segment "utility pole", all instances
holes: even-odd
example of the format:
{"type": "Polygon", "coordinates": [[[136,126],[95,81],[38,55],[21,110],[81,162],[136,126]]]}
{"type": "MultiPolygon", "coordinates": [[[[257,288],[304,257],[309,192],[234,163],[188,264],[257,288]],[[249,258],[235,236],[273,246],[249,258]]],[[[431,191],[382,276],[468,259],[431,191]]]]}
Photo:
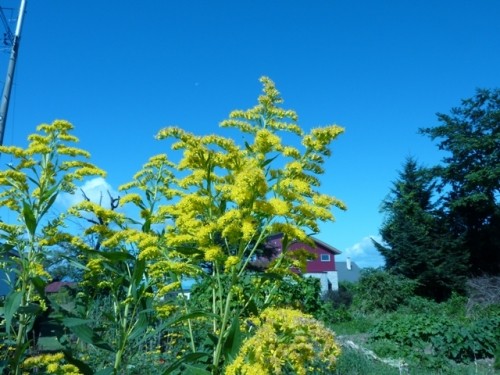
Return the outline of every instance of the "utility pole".
{"type": "MultiPolygon", "coordinates": [[[[17,56],[19,48],[23,19],[25,12],[26,4],[27,0],[21,0],[21,3],[15,32],[11,41],[12,44],[10,58],[0,106],[0,145],[3,145],[3,141],[6,121],[14,75],[17,56]]],[[[12,36],[7,23],[7,36],[12,36]]],[[[2,18],[3,17],[3,10],[2,13],[2,18]]]]}

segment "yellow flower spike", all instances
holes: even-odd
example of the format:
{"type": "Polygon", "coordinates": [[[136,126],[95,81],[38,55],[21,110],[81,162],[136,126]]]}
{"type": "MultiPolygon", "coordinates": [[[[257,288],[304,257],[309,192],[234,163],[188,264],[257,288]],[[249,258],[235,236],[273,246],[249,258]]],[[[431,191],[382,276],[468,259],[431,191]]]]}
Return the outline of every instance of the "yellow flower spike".
{"type": "Polygon", "coordinates": [[[253,146],[254,150],[265,154],[270,152],[274,150],[281,145],[281,139],[277,136],[267,129],[259,129],[255,137],[255,142],[253,146]]]}
{"type": "Polygon", "coordinates": [[[19,147],[13,146],[2,146],[4,145],[0,146],[0,153],[5,154],[9,154],[17,158],[22,158],[26,156],[25,150],[19,147]]]}
{"type": "Polygon", "coordinates": [[[287,215],[290,211],[291,205],[287,202],[281,199],[277,198],[273,198],[269,199],[269,205],[270,205],[272,209],[272,213],[276,215],[281,216],[287,215]]]}
{"type": "Polygon", "coordinates": [[[120,206],[122,206],[128,203],[134,203],[132,204],[138,205],[142,204],[142,198],[139,194],[135,193],[130,193],[120,198],[120,206]]]}
{"type": "Polygon", "coordinates": [[[206,261],[213,262],[220,261],[224,256],[224,254],[222,250],[219,246],[210,246],[212,247],[206,248],[204,254],[204,258],[206,261]]]}
{"type": "Polygon", "coordinates": [[[234,266],[238,264],[240,262],[240,258],[236,256],[229,256],[226,260],[224,264],[225,269],[229,269],[234,266]]]}

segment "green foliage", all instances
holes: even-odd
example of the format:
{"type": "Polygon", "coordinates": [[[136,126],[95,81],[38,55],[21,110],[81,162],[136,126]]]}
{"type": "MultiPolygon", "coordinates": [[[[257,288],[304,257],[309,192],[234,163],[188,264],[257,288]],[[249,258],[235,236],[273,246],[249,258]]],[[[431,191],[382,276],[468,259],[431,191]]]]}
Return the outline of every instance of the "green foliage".
{"type": "Polygon", "coordinates": [[[421,129],[421,133],[428,136],[433,140],[438,140],[438,147],[447,152],[442,165],[433,168],[433,174],[441,180],[441,188],[444,193],[444,205],[447,215],[449,231],[457,238],[462,240],[461,246],[463,254],[469,256],[472,271],[477,274],[487,273],[492,274],[500,274],[500,252],[491,249],[498,249],[500,242],[500,211],[498,197],[500,190],[500,150],[498,146],[500,130],[500,89],[488,90],[478,89],[475,96],[462,101],[461,106],[452,109],[449,114],[438,114],[439,126],[421,129]]]}
{"type": "Polygon", "coordinates": [[[349,308],[350,308],[353,302],[355,284],[347,283],[339,283],[339,289],[334,291],[327,291],[323,296],[323,302],[321,319],[328,323],[337,325],[339,323],[349,322],[354,319],[353,315],[349,308]]]}
{"type": "Polygon", "coordinates": [[[6,299],[4,308],[5,334],[1,343],[14,349],[0,353],[0,368],[5,367],[13,374],[21,374],[21,366],[34,342],[30,335],[38,318],[48,309],[45,287],[51,278],[43,266],[46,262],[48,249],[58,244],[71,242],[73,236],[63,231],[65,215],[60,215],[50,220],[46,218],[58,195],[63,192],[73,192],[76,188],[75,182],[87,176],[104,175],[103,171],[84,160],[91,156],[86,152],[71,145],[79,140],[69,133],[74,127],[66,121],[56,121],[51,124],[42,124],[37,129],[38,133],[28,136],[29,144],[25,149],[13,146],[0,146],[0,153],[11,155],[14,161],[5,171],[0,171],[0,207],[9,211],[15,219],[14,224],[0,222],[1,258],[7,258],[6,269],[7,273],[16,275],[11,280],[11,291],[6,299]]]}
{"type": "Polygon", "coordinates": [[[443,220],[441,212],[434,207],[432,200],[435,184],[428,170],[418,166],[414,158],[408,158],[398,179],[394,183],[390,194],[383,203],[381,210],[385,215],[385,220],[380,231],[384,243],[373,242],[384,257],[386,262],[386,269],[392,273],[404,276],[416,281],[418,285],[416,291],[420,295],[431,297],[439,301],[447,299],[453,291],[463,291],[465,287],[466,259],[458,247],[454,238],[449,235],[443,220]]]}
{"type": "Polygon", "coordinates": [[[339,285],[338,290],[327,291],[324,295],[323,298],[326,302],[330,302],[334,308],[348,308],[352,305],[354,296],[354,292],[356,285],[352,283],[346,282],[340,282],[339,285]]]}
{"type": "Polygon", "coordinates": [[[356,286],[356,293],[354,299],[354,307],[363,312],[372,312],[378,310],[382,312],[388,312],[397,310],[402,305],[412,296],[417,285],[415,281],[409,279],[403,276],[395,275],[380,269],[364,269],[362,273],[361,277],[356,286]]]}
{"type": "MultiPolygon", "coordinates": [[[[275,305],[290,305],[299,294],[304,310],[321,310],[322,305],[315,280],[300,280],[291,270],[304,268],[306,259],[299,252],[290,250],[292,240],[311,241],[306,232],[319,232],[319,221],[333,221],[332,208],[346,209],[341,201],[319,191],[324,161],[331,154],[330,144],[344,130],[336,125],[315,128],[306,134],[298,124],[296,112],[281,108],[282,100],[272,81],[263,77],[263,91],[256,106],[246,111],[234,111],[220,126],[236,128],[242,134],[243,144],[239,145],[233,139],[215,135],[197,136],[176,127],[168,127],[158,133],[157,138],[168,142],[172,149],[182,153],[178,163],[171,162],[165,153],[151,157],[130,182],[119,188],[126,195],[112,200],[109,208],[85,198],[51,221],[45,218],[60,192],[73,193],[76,187],[74,180],[104,172],[79,159],[89,157],[87,152],[65,145],[78,140],[68,132],[73,128],[65,120],[38,127],[42,134],[31,135],[27,150],[16,147],[0,147],[0,152],[10,154],[18,161],[0,174],[0,205],[18,214],[16,224],[0,223],[1,249],[10,262],[7,271],[17,272],[16,281],[2,311],[6,329],[1,343],[14,349],[0,353],[1,366],[18,375],[23,364],[36,371],[45,367],[64,371],[64,366],[88,374],[118,374],[148,371],[149,366],[138,366],[146,346],[153,360],[164,360],[153,373],[221,373],[227,363],[236,357],[244,338],[246,318],[259,315],[266,308],[275,305]],[[63,259],[63,266],[77,267],[81,290],[72,301],[45,298],[44,289],[50,277],[45,268],[57,270],[48,254],[54,247],[71,249],[72,257],[63,259]],[[63,353],[36,357],[28,333],[45,310],[57,322],[63,353]],[[254,272],[250,263],[260,255],[269,235],[282,232],[282,248],[262,273],[254,272]],[[181,291],[182,281],[188,278],[201,279],[206,291],[195,294],[191,303],[181,291]],[[82,232],[69,234],[61,231],[67,219],[86,223],[82,232]],[[161,355],[149,349],[156,338],[160,337],[161,355]],[[182,334],[181,344],[174,344],[174,340],[163,340],[175,333],[182,334]],[[119,205],[133,205],[132,210],[116,210],[119,205]]],[[[335,361],[335,355],[330,352],[328,362],[335,361]]],[[[320,324],[309,318],[310,327],[320,324]]]]}
{"type": "Polygon", "coordinates": [[[319,279],[313,278],[287,278],[281,284],[277,293],[275,305],[277,307],[288,307],[299,310],[308,314],[312,314],[316,317],[320,317],[324,305],[321,298],[320,283],[319,279]]]}
{"type": "Polygon", "coordinates": [[[469,362],[474,360],[493,356],[497,343],[500,339],[500,317],[477,320],[451,320],[449,316],[443,315],[403,314],[391,314],[376,325],[371,332],[371,340],[375,343],[374,348],[381,356],[402,357],[418,362],[422,362],[431,367],[444,367],[449,359],[457,362],[469,362]]]}

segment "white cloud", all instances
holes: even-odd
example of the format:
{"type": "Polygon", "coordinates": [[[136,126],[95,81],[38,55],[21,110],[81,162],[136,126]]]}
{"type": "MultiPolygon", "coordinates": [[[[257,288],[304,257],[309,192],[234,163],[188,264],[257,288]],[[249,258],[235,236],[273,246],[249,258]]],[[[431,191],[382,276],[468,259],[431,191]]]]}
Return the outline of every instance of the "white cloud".
{"type": "Polygon", "coordinates": [[[104,178],[100,177],[97,177],[87,181],[80,187],[76,190],[74,194],[64,193],[58,196],[57,202],[66,208],[68,208],[84,200],[84,195],[93,202],[98,203],[106,208],[110,208],[110,193],[113,198],[118,198],[118,192],[112,188],[110,184],[106,182],[104,178]]]}
{"type": "Polygon", "coordinates": [[[344,250],[341,255],[335,257],[342,262],[348,257],[354,262],[361,268],[374,267],[374,268],[383,266],[385,263],[384,259],[377,249],[375,247],[371,239],[372,238],[379,242],[382,240],[380,236],[376,235],[371,235],[363,238],[359,241],[353,245],[344,250]]]}

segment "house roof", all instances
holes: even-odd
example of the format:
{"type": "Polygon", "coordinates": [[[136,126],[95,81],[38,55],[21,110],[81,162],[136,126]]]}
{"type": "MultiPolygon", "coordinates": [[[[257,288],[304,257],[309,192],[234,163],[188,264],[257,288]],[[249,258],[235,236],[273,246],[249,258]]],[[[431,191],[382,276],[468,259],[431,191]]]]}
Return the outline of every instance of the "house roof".
{"type": "MultiPolygon", "coordinates": [[[[333,254],[337,255],[342,253],[341,251],[334,247],[316,238],[311,236],[310,238],[313,240],[316,245],[320,246],[324,249],[333,254]]],[[[283,237],[283,233],[278,233],[271,235],[268,237],[268,241],[274,239],[281,238],[283,237]]]]}
{"type": "Polygon", "coordinates": [[[78,284],[74,282],[66,282],[56,281],[58,282],[53,282],[49,284],[45,287],[45,292],[48,293],[56,293],[61,290],[62,287],[75,288],[78,284]]]}
{"type": "Polygon", "coordinates": [[[354,262],[350,260],[351,268],[352,269],[348,269],[348,262],[344,261],[337,261],[335,262],[338,279],[339,282],[357,282],[361,275],[361,270],[358,265],[354,262]]]}
{"type": "Polygon", "coordinates": [[[336,255],[343,253],[341,251],[334,247],[322,241],[317,239],[318,238],[311,237],[316,244],[321,246],[325,249],[333,254],[337,254],[336,255]]]}

